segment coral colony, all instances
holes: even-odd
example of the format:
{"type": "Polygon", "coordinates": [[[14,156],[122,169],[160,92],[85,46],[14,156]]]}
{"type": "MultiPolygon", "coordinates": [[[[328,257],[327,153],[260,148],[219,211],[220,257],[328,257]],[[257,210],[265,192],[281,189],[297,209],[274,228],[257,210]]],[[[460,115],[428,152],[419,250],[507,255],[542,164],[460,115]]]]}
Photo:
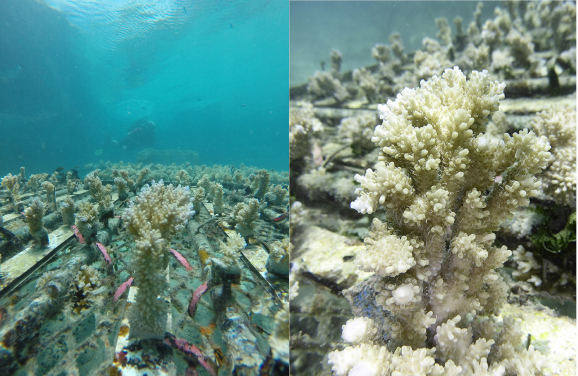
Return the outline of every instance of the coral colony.
{"type": "Polygon", "coordinates": [[[540,185],[534,175],[546,167],[550,157],[548,140],[525,130],[492,142],[482,131],[485,119],[497,110],[505,85],[489,79],[487,72],[472,72],[469,81],[457,67],[421,83],[418,89],[404,89],[395,100],[378,107],[383,124],[377,127],[372,139],[380,148],[379,160],[374,168],[354,178],[362,185],[357,191],[359,198],[350,204],[357,212],[370,214],[379,208],[386,208],[390,224],[375,218],[365,248],[355,260],[361,269],[375,272],[374,276],[349,291],[354,302],[370,296],[374,301],[363,300],[364,307],[357,307],[359,313],[370,311],[370,315],[351,320],[344,326],[343,337],[355,345],[330,354],[329,361],[336,375],[380,375],[395,371],[404,374],[412,370],[421,374],[480,374],[484,372],[501,372],[516,373],[541,369],[541,356],[532,347],[519,349],[515,323],[511,319],[499,324],[491,315],[498,314],[506,298],[507,288],[496,271],[512,253],[506,247],[493,246],[497,226],[519,206],[528,205],[530,197],[536,196],[540,185]],[[500,184],[495,182],[495,176],[503,176],[500,184]]]}
{"type": "Polygon", "coordinates": [[[504,2],[504,8],[496,7],[492,18],[483,21],[480,2],[467,29],[457,16],[453,32],[446,18],[437,19],[438,35],[424,38],[422,48],[414,52],[405,51],[400,34],[391,34],[388,45],[377,43],[371,51],[375,64],[342,73],[341,64],[348,57],[336,50],[330,53],[331,68],[311,75],[307,83],[291,89],[289,128],[292,203],[290,232],[293,245],[290,275],[292,327],[291,365],[296,372],[357,376],[398,375],[552,375],[575,369],[575,352],[558,346],[564,339],[547,337],[542,343],[533,342],[539,327],[518,317],[548,317],[548,328],[563,322],[569,333],[562,337],[576,339],[575,320],[559,316],[575,314],[576,111],[575,107],[576,9],[574,1],[504,2]],[[571,302],[568,313],[551,312],[546,299],[571,302]],[[313,358],[325,359],[313,365],[307,363],[313,358]]]}
{"type": "Polygon", "coordinates": [[[136,200],[137,204],[132,206],[124,212],[123,219],[129,232],[136,237],[136,257],[134,265],[134,278],[140,287],[137,299],[130,312],[130,337],[163,339],[166,325],[167,308],[163,299],[157,299],[167,287],[165,270],[168,265],[167,245],[176,232],[182,231],[187,221],[194,213],[189,202],[189,189],[180,187],[164,186],[162,180],[158,183],[153,182],[151,186],[145,186],[136,200]]]}

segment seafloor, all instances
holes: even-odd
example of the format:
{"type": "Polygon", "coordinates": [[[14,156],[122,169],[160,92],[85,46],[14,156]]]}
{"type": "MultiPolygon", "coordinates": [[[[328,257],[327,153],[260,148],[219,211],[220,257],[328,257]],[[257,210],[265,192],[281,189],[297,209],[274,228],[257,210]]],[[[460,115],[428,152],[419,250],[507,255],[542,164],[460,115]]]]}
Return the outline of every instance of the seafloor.
{"type": "Polygon", "coordinates": [[[42,188],[32,189],[23,168],[19,184],[19,201],[14,208],[8,189],[2,190],[2,234],[0,238],[1,263],[0,318],[0,370],[2,375],[176,375],[283,374],[286,370],[276,340],[289,330],[275,321],[275,315],[282,310],[288,294],[288,267],[268,271],[267,262],[272,245],[288,244],[288,220],[281,216],[287,211],[288,174],[243,166],[192,166],[188,164],[101,164],[86,166],[87,171],[95,170],[105,187],[108,183],[115,188],[110,194],[114,204],[113,212],[99,219],[98,232],[81,245],[70,226],[64,224],[59,210],[54,210],[53,201],[60,209],[65,199],[71,198],[77,208],[81,202],[95,203],[88,184],[84,184],[74,169],[39,175],[37,180],[53,182],[55,195],[52,199],[42,188]],[[187,260],[182,263],[171,253],[166,278],[170,286],[164,297],[170,306],[165,340],[134,340],[128,337],[130,325],[127,314],[138,289],[137,281],[123,292],[118,289],[130,279],[135,245],[133,236],[123,227],[122,214],[139,193],[142,186],[163,179],[165,184],[189,186],[192,199],[200,179],[209,190],[221,182],[224,194],[224,207],[215,215],[211,194],[195,204],[196,212],[185,228],[173,237],[170,246],[187,260]],[[259,188],[261,182],[259,216],[253,224],[253,233],[244,237],[247,245],[232,256],[242,266],[238,272],[221,273],[224,243],[236,231],[230,215],[236,204],[253,199],[259,188]],[[16,208],[23,211],[34,197],[40,197],[46,208],[42,222],[48,232],[49,244],[40,247],[31,235],[24,216],[16,208]],[[123,170],[135,185],[126,199],[119,200],[114,178],[123,170]],[[206,282],[209,286],[192,311],[189,307],[194,294],[206,282]],[[111,261],[107,262],[96,242],[105,246],[111,261]]]}

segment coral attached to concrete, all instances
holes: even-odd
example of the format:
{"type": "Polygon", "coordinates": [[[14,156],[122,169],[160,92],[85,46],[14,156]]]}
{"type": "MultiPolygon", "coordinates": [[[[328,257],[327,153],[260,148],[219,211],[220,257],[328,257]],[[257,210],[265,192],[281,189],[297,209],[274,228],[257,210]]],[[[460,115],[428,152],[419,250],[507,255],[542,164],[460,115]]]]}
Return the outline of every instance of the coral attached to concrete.
{"type": "Polygon", "coordinates": [[[289,275],[289,250],[290,244],[288,239],[285,239],[281,241],[276,241],[271,244],[270,248],[270,252],[269,256],[267,260],[266,267],[269,272],[281,275],[289,275]]]}
{"type": "Polygon", "coordinates": [[[139,288],[139,292],[129,314],[130,325],[130,337],[143,339],[150,338],[163,339],[165,332],[167,307],[162,294],[166,287],[166,281],[165,270],[168,266],[169,254],[168,245],[172,236],[183,229],[189,219],[194,213],[190,203],[189,188],[165,186],[162,180],[158,183],[152,182],[151,186],[145,185],[142,189],[140,194],[127,210],[123,214],[123,219],[129,232],[136,238],[136,246],[133,264],[135,283],[139,288]]]}
{"type": "Polygon", "coordinates": [[[66,197],[60,204],[60,209],[64,225],[69,226],[73,225],[75,220],[75,214],[74,216],[75,209],[75,205],[74,201],[70,197],[66,197]]]}
{"type": "Polygon", "coordinates": [[[20,185],[18,181],[18,175],[13,176],[10,172],[9,174],[2,178],[1,185],[2,187],[6,188],[8,192],[8,196],[11,203],[15,212],[18,212],[17,204],[20,200],[18,192],[19,188],[20,190],[20,185]]]}
{"type": "Polygon", "coordinates": [[[44,206],[39,198],[36,197],[30,200],[29,206],[25,211],[25,220],[29,227],[30,233],[35,240],[38,244],[43,246],[48,244],[49,240],[47,231],[44,227],[42,223],[42,219],[44,214],[44,206]]]}
{"type": "MultiPolygon", "coordinates": [[[[111,197],[112,190],[112,186],[108,185],[104,186],[101,181],[98,175],[99,170],[95,170],[87,175],[84,180],[85,185],[89,188],[92,198],[98,202],[98,207],[100,215],[110,212],[113,208],[112,195],[111,197]]],[[[119,196],[121,192],[119,189],[119,196]]]]}
{"type": "Polygon", "coordinates": [[[255,229],[255,221],[260,217],[259,208],[259,201],[256,199],[250,199],[245,203],[240,203],[236,205],[233,209],[231,216],[232,221],[236,223],[236,230],[244,237],[248,236],[253,234],[255,229]]]}
{"type": "Polygon", "coordinates": [[[78,230],[82,235],[86,242],[90,243],[91,236],[97,232],[99,225],[98,218],[98,214],[97,207],[93,204],[89,202],[85,201],[78,204],[78,212],[76,216],[75,224],[78,230]]]}
{"type": "Polygon", "coordinates": [[[223,256],[222,260],[224,264],[228,266],[238,270],[242,265],[240,261],[240,256],[239,251],[241,251],[246,247],[246,243],[242,236],[237,233],[232,233],[227,239],[226,243],[222,242],[218,243],[220,244],[219,248],[223,256]]]}

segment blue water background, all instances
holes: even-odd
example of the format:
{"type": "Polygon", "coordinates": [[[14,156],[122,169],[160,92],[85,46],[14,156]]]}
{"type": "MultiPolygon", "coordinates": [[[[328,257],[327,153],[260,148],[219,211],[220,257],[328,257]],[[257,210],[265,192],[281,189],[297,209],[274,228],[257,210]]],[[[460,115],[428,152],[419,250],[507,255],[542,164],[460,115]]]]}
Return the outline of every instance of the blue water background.
{"type": "Polygon", "coordinates": [[[109,140],[120,140],[127,135],[133,122],[141,116],[156,122],[156,149],[185,149],[197,151],[203,164],[243,164],[280,170],[288,170],[288,18],[288,1],[129,1],[123,0],[79,1],[48,0],[41,2],[26,0],[3,0],[0,4],[0,176],[19,171],[20,166],[26,166],[26,173],[50,172],[59,165],[65,168],[97,161],[136,161],[136,152],[113,147],[109,140]],[[99,149],[103,149],[102,155],[94,155],[99,149]]]}
{"type": "MultiPolygon", "coordinates": [[[[371,49],[378,43],[389,45],[389,36],[396,31],[400,33],[406,53],[422,48],[422,40],[426,37],[434,39],[439,30],[435,22],[436,18],[446,17],[455,36],[454,18],[459,15],[462,19],[462,27],[465,33],[471,21],[478,2],[473,1],[308,1],[290,1],[290,86],[306,83],[309,76],[320,70],[322,61],[326,62],[325,69],[330,69],[330,51],[337,48],[342,54],[342,71],[349,71],[355,68],[376,64],[371,55],[371,49]]],[[[497,2],[483,2],[481,21],[493,18],[494,7],[502,5],[497,2]]]]}

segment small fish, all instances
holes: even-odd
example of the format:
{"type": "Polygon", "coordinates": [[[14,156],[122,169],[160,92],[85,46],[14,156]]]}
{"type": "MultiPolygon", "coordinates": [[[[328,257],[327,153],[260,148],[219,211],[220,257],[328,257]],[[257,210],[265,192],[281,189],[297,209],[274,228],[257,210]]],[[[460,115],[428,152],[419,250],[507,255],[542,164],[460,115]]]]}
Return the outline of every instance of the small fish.
{"type": "Polygon", "coordinates": [[[130,277],[128,280],[121,284],[121,285],[116,291],[114,295],[114,302],[116,302],[120,296],[124,293],[127,288],[130,287],[133,281],[133,277],[130,277]]]}
{"type": "Polygon", "coordinates": [[[100,243],[96,242],[96,245],[98,248],[102,253],[106,261],[111,265],[112,265],[112,261],[104,245],[100,243]]]}
{"type": "Polygon", "coordinates": [[[191,271],[192,269],[192,268],[188,262],[180,253],[175,250],[171,248],[170,247],[170,251],[181,263],[185,267],[187,271],[191,271]]]}
{"type": "Polygon", "coordinates": [[[58,167],[53,171],[58,172],[62,171],[65,169],[62,167],[58,167]]]}
{"type": "Polygon", "coordinates": [[[202,296],[203,294],[207,289],[207,282],[205,282],[205,283],[199,286],[195,291],[189,305],[189,314],[190,314],[193,319],[195,317],[194,316],[196,305],[198,301],[202,296]]]}
{"type": "Polygon", "coordinates": [[[286,212],[277,217],[272,219],[275,222],[280,222],[289,217],[289,212],[286,212]]]}
{"type": "Polygon", "coordinates": [[[73,229],[74,233],[78,240],[81,244],[85,244],[85,243],[84,239],[82,235],[75,225],[72,225],[71,228],[73,229]]]}

